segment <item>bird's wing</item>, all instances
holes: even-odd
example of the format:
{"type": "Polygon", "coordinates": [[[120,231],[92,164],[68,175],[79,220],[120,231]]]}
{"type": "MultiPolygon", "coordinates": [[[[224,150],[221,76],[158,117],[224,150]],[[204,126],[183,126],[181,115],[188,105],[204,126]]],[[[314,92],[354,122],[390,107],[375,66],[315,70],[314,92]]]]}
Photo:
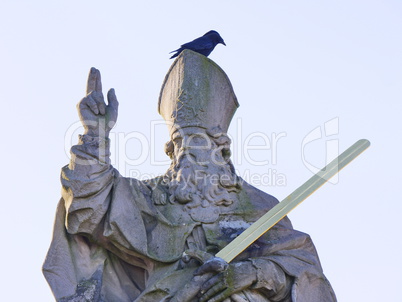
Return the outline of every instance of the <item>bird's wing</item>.
{"type": "Polygon", "coordinates": [[[184,44],[178,49],[170,52],[170,53],[174,53],[175,52],[170,58],[171,59],[176,57],[185,49],[193,50],[194,51],[208,55],[210,52],[215,46],[213,42],[207,37],[201,37],[189,42],[184,44]],[[203,52],[207,52],[208,54],[203,53],[203,52]]]}
{"type": "Polygon", "coordinates": [[[213,48],[214,46],[213,42],[208,38],[204,37],[201,37],[189,42],[182,45],[181,46],[182,49],[188,49],[196,51],[213,48]]]}

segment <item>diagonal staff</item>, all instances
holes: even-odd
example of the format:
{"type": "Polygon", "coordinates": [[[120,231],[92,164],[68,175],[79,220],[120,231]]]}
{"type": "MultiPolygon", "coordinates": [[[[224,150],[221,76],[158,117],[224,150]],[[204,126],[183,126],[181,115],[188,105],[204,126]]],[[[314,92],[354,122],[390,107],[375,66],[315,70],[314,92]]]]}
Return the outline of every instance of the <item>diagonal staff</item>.
{"type": "Polygon", "coordinates": [[[319,188],[327,181],[358,156],[370,146],[370,142],[365,139],[361,139],[354,144],[336,158],[288,196],[269,211],[214,256],[221,258],[229,263],[231,261],[255,241],[266,232],[309,196],[319,188]]]}

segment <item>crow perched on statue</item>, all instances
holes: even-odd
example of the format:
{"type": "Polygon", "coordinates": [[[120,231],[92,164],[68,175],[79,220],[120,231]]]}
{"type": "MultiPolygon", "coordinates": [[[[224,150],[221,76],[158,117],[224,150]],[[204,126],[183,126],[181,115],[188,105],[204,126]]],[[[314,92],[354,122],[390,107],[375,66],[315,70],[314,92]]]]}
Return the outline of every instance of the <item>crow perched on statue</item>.
{"type": "Polygon", "coordinates": [[[219,33],[213,30],[211,30],[202,36],[190,42],[184,44],[178,49],[171,52],[170,53],[176,52],[169,58],[171,59],[177,57],[184,49],[188,49],[199,53],[203,55],[207,56],[212,52],[216,45],[220,43],[226,46],[225,42],[219,34],[219,33]]]}

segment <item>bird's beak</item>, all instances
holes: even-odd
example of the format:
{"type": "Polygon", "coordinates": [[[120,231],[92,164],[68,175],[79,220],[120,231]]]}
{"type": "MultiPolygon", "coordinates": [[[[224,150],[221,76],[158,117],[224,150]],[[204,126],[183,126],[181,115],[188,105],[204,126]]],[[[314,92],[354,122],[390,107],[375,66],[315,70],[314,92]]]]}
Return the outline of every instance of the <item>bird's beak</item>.
{"type": "Polygon", "coordinates": [[[225,45],[226,46],[225,42],[222,40],[221,44],[225,45]]]}

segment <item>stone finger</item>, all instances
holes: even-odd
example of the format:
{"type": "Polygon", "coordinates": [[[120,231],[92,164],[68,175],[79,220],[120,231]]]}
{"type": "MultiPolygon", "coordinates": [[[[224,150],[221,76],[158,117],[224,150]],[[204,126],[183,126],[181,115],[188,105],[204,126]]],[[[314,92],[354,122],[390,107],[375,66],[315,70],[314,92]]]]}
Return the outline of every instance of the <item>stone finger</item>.
{"type": "Polygon", "coordinates": [[[98,105],[99,111],[101,115],[105,115],[106,111],[106,106],[104,102],[102,102],[98,103],[98,105]]]}
{"type": "Polygon", "coordinates": [[[100,114],[103,115],[105,115],[106,111],[106,105],[104,101],[104,98],[102,92],[94,91],[92,91],[89,95],[96,103],[100,114]]]}
{"type": "MultiPolygon", "coordinates": [[[[226,288],[226,286],[223,282],[219,282],[219,283],[215,285],[211,288],[204,294],[201,296],[200,301],[201,302],[211,301],[210,299],[215,296],[226,288]]],[[[220,296],[219,294],[218,296],[220,296]]]]}
{"type": "Polygon", "coordinates": [[[101,83],[101,79],[99,70],[93,67],[90,70],[88,77],[87,86],[87,94],[88,94],[92,91],[98,91],[102,89],[101,83]]]}
{"type": "Polygon", "coordinates": [[[199,275],[203,274],[207,272],[213,272],[218,273],[224,271],[227,267],[228,265],[226,261],[218,257],[213,257],[215,258],[210,259],[203,264],[194,274],[195,275],[199,275]]]}
{"type": "Polygon", "coordinates": [[[207,281],[201,286],[201,293],[205,293],[217,284],[224,284],[223,276],[222,274],[218,274],[211,278],[207,281]]]}
{"type": "Polygon", "coordinates": [[[82,100],[80,103],[80,108],[83,109],[88,108],[95,114],[99,114],[99,110],[98,106],[92,97],[90,95],[86,97],[82,99],[82,100]]]}
{"type": "Polygon", "coordinates": [[[210,302],[221,302],[226,300],[232,293],[230,289],[227,289],[225,290],[216,296],[212,298],[209,300],[207,301],[210,302]]]}
{"type": "Polygon", "coordinates": [[[115,91],[113,88],[109,90],[107,96],[108,101],[108,105],[117,111],[119,104],[119,103],[116,96],[115,91]]]}

